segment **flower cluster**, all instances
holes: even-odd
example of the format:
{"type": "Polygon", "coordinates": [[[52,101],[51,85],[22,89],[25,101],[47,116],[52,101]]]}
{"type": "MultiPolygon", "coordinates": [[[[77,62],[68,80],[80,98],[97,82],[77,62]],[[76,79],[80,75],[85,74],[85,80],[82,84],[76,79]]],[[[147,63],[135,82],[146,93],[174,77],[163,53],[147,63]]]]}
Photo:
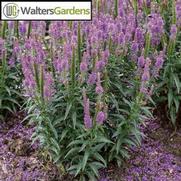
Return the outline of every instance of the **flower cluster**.
{"type": "Polygon", "coordinates": [[[177,23],[178,27],[181,27],[181,0],[177,0],[176,3],[176,13],[177,23]]]}
{"type": "MultiPolygon", "coordinates": [[[[118,4],[118,12],[116,18],[112,18],[112,14],[116,15],[113,9],[106,8],[107,3],[103,2],[103,6],[102,8],[95,6],[99,9],[93,9],[93,20],[90,22],[67,22],[61,21],[47,22],[39,21],[41,22],[32,21],[30,37],[28,39],[24,39],[23,46],[18,42],[14,41],[14,56],[21,60],[23,69],[24,79],[23,84],[26,90],[26,94],[32,96],[36,96],[36,91],[40,88],[37,81],[37,75],[39,80],[42,75],[44,79],[43,96],[48,100],[52,97],[55,92],[55,87],[54,83],[59,83],[67,87],[71,87],[77,85],[80,87],[85,86],[86,90],[90,89],[94,90],[96,98],[94,101],[97,122],[102,124],[106,120],[107,114],[105,111],[105,105],[104,96],[106,93],[103,83],[105,84],[105,74],[107,67],[109,64],[109,58],[111,54],[116,54],[116,56],[127,57],[136,63],[140,78],[141,84],[140,92],[148,93],[148,83],[152,77],[158,76],[159,71],[162,67],[163,63],[163,56],[157,56],[157,58],[149,57],[144,57],[145,39],[147,32],[144,27],[147,23],[147,29],[151,37],[151,44],[154,46],[160,43],[162,35],[164,32],[164,23],[160,13],[153,13],[146,19],[141,10],[145,5],[149,7],[151,2],[144,3],[146,2],[138,1],[138,13],[135,19],[135,12],[127,1],[121,0],[118,4]],[[46,32],[50,35],[45,39],[44,36],[46,32]],[[100,12],[98,17],[95,13],[95,10],[100,12]],[[154,61],[150,62],[150,59],[156,59],[154,65],[154,61]]],[[[89,112],[89,105],[91,100],[87,99],[84,103],[84,119],[85,127],[89,128],[93,125],[91,116],[89,112]]],[[[30,27],[30,22],[19,22],[19,28],[20,36],[25,37],[27,36],[27,32],[30,27]]],[[[170,37],[175,38],[176,34],[176,28],[173,24],[170,37]]],[[[15,25],[9,21],[8,25],[12,30],[15,25]]],[[[115,5],[114,1],[110,1],[110,7],[115,5]]]]}
{"type": "Polygon", "coordinates": [[[42,78],[44,82],[43,87],[43,92],[45,99],[49,100],[52,96],[54,91],[52,74],[47,71],[46,69],[47,69],[45,61],[46,53],[43,49],[41,42],[38,41],[33,38],[31,38],[26,40],[23,47],[17,44],[16,44],[14,48],[14,52],[21,62],[24,79],[23,84],[26,90],[26,95],[32,97],[37,96],[36,91],[40,88],[41,70],[42,72],[42,78]]]}
{"type": "Polygon", "coordinates": [[[152,13],[148,19],[148,25],[147,23],[148,29],[148,30],[151,36],[151,40],[153,45],[158,45],[160,43],[162,35],[163,35],[164,31],[164,22],[160,14],[156,13],[152,13]]]}

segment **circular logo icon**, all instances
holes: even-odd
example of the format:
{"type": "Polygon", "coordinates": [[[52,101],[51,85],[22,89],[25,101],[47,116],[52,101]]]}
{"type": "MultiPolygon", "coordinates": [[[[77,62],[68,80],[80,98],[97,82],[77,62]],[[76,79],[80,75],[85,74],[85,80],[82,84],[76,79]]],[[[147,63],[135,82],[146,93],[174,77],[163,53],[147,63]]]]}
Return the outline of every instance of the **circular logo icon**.
{"type": "Polygon", "coordinates": [[[5,5],[3,9],[3,14],[8,18],[12,18],[10,19],[15,18],[19,15],[19,8],[17,4],[13,3],[9,3],[5,5]]]}

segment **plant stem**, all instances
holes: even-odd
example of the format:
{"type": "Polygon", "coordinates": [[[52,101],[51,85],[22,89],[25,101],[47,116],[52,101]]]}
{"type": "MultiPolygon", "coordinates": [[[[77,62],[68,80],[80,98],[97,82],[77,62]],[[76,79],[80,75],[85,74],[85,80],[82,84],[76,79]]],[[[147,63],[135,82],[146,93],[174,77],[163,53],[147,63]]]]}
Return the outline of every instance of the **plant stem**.
{"type": "Polygon", "coordinates": [[[14,33],[15,31],[15,35],[19,40],[19,21],[15,21],[15,30],[14,33]]]}
{"type": "Polygon", "coordinates": [[[7,26],[7,22],[5,21],[3,21],[2,30],[2,38],[5,39],[7,26]]]}
{"type": "Polygon", "coordinates": [[[29,39],[31,31],[32,27],[32,23],[33,22],[29,21],[28,28],[28,32],[27,36],[29,39]]]}
{"type": "Polygon", "coordinates": [[[75,79],[76,69],[75,56],[75,48],[73,47],[72,55],[71,68],[71,80],[72,90],[74,90],[75,84],[75,79]]]}
{"type": "Polygon", "coordinates": [[[81,59],[82,55],[81,54],[81,47],[82,43],[81,38],[81,25],[79,21],[78,26],[78,45],[77,52],[78,62],[77,67],[80,67],[81,59]]]}
{"type": "Polygon", "coordinates": [[[114,17],[115,19],[118,15],[118,0],[114,0],[114,17]]]}
{"type": "Polygon", "coordinates": [[[39,78],[38,67],[36,63],[33,64],[34,72],[34,73],[36,84],[38,95],[40,92],[40,83],[39,78]]]}
{"type": "Polygon", "coordinates": [[[40,93],[42,105],[44,105],[44,73],[43,66],[41,66],[40,69],[40,93]]]}
{"type": "Polygon", "coordinates": [[[150,49],[151,42],[151,38],[149,33],[147,33],[146,36],[146,41],[145,45],[146,43],[145,48],[144,57],[146,58],[148,56],[150,49]]]}

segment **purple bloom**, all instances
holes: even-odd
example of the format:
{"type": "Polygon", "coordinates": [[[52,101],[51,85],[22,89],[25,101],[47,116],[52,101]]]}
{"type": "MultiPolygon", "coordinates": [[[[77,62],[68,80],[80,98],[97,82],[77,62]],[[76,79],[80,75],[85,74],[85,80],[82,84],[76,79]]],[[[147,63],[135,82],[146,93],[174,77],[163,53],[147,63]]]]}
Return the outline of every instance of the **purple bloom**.
{"type": "Polygon", "coordinates": [[[144,72],[142,76],[142,81],[146,82],[147,81],[150,79],[150,75],[148,71],[146,72],[144,72]]]}
{"type": "Polygon", "coordinates": [[[170,34],[170,38],[173,40],[175,40],[177,35],[177,27],[174,23],[171,27],[170,34]]]}
{"type": "Polygon", "coordinates": [[[160,69],[161,68],[162,68],[164,60],[162,56],[161,58],[160,56],[156,58],[156,63],[155,64],[156,68],[160,69]]]}
{"type": "Polygon", "coordinates": [[[118,42],[120,45],[124,45],[125,43],[125,36],[123,32],[121,32],[118,36],[118,42]]]}
{"type": "Polygon", "coordinates": [[[8,29],[12,30],[14,27],[14,21],[8,21],[8,29]]]}
{"type": "Polygon", "coordinates": [[[150,32],[152,44],[154,45],[158,45],[160,43],[161,37],[164,31],[164,22],[160,14],[154,13],[152,13],[148,20],[148,31],[150,32]]]}
{"type": "Polygon", "coordinates": [[[90,116],[90,106],[89,99],[86,98],[86,100],[84,100],[84,124],[87,129],[90,129],[92,126],[92,120],[90,116]]]}
{"type": "Polygon", "coordinates": [[[144,34],[143,29],[139,28],[136,28],[135,35],[134,41],[135,40],[142,48],[144,44],[144,34]]]}
{"type": "Polygon", "coordinates": [[[84,115],[84,124],[86,129],[88,129],[92,128],[92,120],[90,116],[88,115],[84,115]]]}
{"type": "Polygon", "coordinates": [[[96,93],[98,94],[102,94],[104,91],[102,86],[101,85],[97,85],[96,88],[96,93]]]}
{"type": "Polygon", "coordinates": [[[139,49],[138,46],[139,45],[135,42],[133,42],[131,46],[131,50],[133,53],[137,53],[139,49]]]}
{"type": "Polygon", "coordinates": [[[151,0],[146,0],[146,5],[147,7],[151,7],[151,0]]]}
{"type": "Polygon", "coordinates": [[[1,59],[5,50],[5,44],[3,43],[5,43],[3,39],[1,37],[0,40],[0,57],[1,59]]]}
{"type": "Polygon", "coordinates": [[[26,24],[27,23],[24,22],[20,23],[19,30],[22,35],[24,35],[26,32],[26,24]]]}
{"type": "Polygon", "coordinates": [[[105,67],[106,64],[105,61],[101,60],[99,61],[97,61],[96,64],[96,69],[98,72],[102,71],[105,67]]]}
{"type": "Polygon", "coordinates": [[[98,73],[98,76],[96,86],[96,93],[100,95],[101,94],[104,92],[103,87],[101,86],[100,73],[98,73]]]}
{"type": "Polygon", "coordinates": [[[8,63],[10,67],[14,67],[15,65],[15,59],[12,57],[11,57],[8,62],[8,63]]]}
{"type": "Polygon", "coordinates": [[[102,55],[105,60],[108,60],[109,56],[110,56],[109,49],[106,49],[103,53],[103,55],[102,55]]]}
{"type": "Polygon", "coordinates": [[[93,73],[89,74],[89,77],[87,83],[90,85],[92,85],[96,83],[97,78],[97,74],[95,72],[91,72],[93,73]]]}
{"type": "Polygon", "coordinates": [[[99,124],[103,124],[104,120],[105,122],[106,117],[105,113],[103,111],[99,111],[101,112],[98,112],[96,119],[97,123],[99,124]]]}
{"type": "Polygon", "coordinates": [[[150,79],[150,68],[149,68],[151,61],[148,57],[146,60],[146,61],[143,74],[142,77],[142,81],[145,82],[149,81],[150,79]]]}
{"type": "Polygon", "coordinates": [[[54,84],[52,76],[50,73],[46,73],[44,76],[44,82],[45,80],[44,89],[44,95],[47,100],[50,100],[54,93],[53,82],[54,84]]]}
{"type": "Polygon", "coordinates": [[[177,0],[176,5],[176,10],[177,24],[179,28],[181,25],[181,0],[177,0]]]}
{"type": "Polygon", "coordinates": [[[139,68],[143,68],[145,64],[145,61],[144,56],[142,56],[138,58],[138,66],[139,68]]]}
{"type": "Polygon", "coordinates": [[[65,57],[61,62],[61,68],[64,72],[64,70],[68,70],[69,66],[67,57],[66,59],[65,57]]]}
{"type": "Polygon", "coordinates": [[[84,61],[82,61],[80,65],[80,71],[82,72],[86,72],[88,70],[88,66],[86,62],[84,61]]]}
{"type": "Polygon", "coordinates": [[[53,63],[54,65],[55,70],[59,73],[62,71],[61,65],[61,61],[58,57],[57,59],[55,59],[53,63]]]}
{"type": "Polygon", "coordinates": [[[160,69],[163,67],[164,59],[164,51],[161,51],[157,57],[156,56],[156,60],[153,71],[153,75],[154,77],[158,77],[160,69]]]}

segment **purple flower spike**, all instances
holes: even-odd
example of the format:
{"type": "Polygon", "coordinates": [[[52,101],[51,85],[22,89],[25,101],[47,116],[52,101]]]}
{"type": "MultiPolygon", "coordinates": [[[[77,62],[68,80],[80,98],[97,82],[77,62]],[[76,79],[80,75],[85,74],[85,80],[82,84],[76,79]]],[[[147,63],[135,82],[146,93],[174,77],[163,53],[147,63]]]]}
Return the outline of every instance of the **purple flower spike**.
{"type": "Polygon", "coordinates": [[[80,68],[81,73],[82,72],[86,72],[88,69],[87,63],[84,61],[82,63],[81,61],[80,68]]]}
{"type": "Polygon", "coordinates": [[[99,61],[97,61],[96,64],[96,69],[98,72],[103,70],[104,69],[106,64],[105,61],[101,60],[99,61]]]}
{"type": "Polygon", "coordinates": [[[145,82],[149,81],[150,79],[150,67],[149,67],[151,63],[151,61],[148,57],[146,60],[146,61],[143,74],[142,77],[142,81],[145,82]]]}
{"type": "Polygon", "coordinates": [[[26,32],[26,23],[24,22],[22,22],[19,27],[19,30],[22,35],[24,35],[26,32]]]}
{"type": "Polygon", "coordinates": [[[177,27],[174,23],[171,27],[170,34],[170,38],[173,40],[175,40],[177,35],[177,27]]]}
{"type": "Polygon", "coordinates": [[[86,129],[88,129],[92,128],[92,120],[90,116],[89,115],[85,115],[84,118],[84,124],[86,129]]]}
{"type": "Polygon", "coordinates": [[[97,78],[97,74],[94,72],[90,74],[87,82],[89,85],[94,85],[96,82],[97,78]]]}
{"type": "Polygon", "coordinates": [[[137,53],[139,49],[138,44],[139,43],[133,42],[131,46],[131,49],[132,53],[137,53]]]}
{"type": "Polygon", "coordinates": [[[143,68],[145,64],[145,60],[143,56],[142,56],[138,58],[138,66],[139,68],[143,68]]]}
{"type": "Polygon", "coordinates": [[[99,84],[96,88],[96,93],[98,94],[102,94],[104,91],[102,86],[100,85],[99,84]]]}
{"type": "Polygon", "coordinates": [[[179,28],[181,25],[181,0],[177,0],[176,5],[176,10],[177,24],[179,28]]]}
{"type": "Polygon", "coordinates": [[[100,95],[104,92],[103,87],[101,86],[100,73],[98,73],[98,79],[96,85],[96,93],[100,95]]]}
{"type": "Polygon", "coordinates": [[[99,124],[103,124],[106,119],[106,116],[104,112],[103,111],[99,111],[101,112],[98,112],[96,119],[97,123],[99,124]]]}
{"type": "Polygon", "coordinates": [[[84,100],[84,122],[85,128],[90,129],[92,126],[92,120],[90,114],[90,104],[89,106],[90,102],[89,104],[89,99],[86,98],[86,100],[84,100]]]}
{"type": "Polygon", "coordinates": [[[147,81],[149,80],[150,76],[149,72],[144,72],[142,76],[142,81],[146,82],[147,81]]]}
{"type": "Polygon", "coordinates": [[[158,69],[162,68],[164,60],[162,57],[157,57],[155,65],[157,69],[158,67],[158,69]]]}

